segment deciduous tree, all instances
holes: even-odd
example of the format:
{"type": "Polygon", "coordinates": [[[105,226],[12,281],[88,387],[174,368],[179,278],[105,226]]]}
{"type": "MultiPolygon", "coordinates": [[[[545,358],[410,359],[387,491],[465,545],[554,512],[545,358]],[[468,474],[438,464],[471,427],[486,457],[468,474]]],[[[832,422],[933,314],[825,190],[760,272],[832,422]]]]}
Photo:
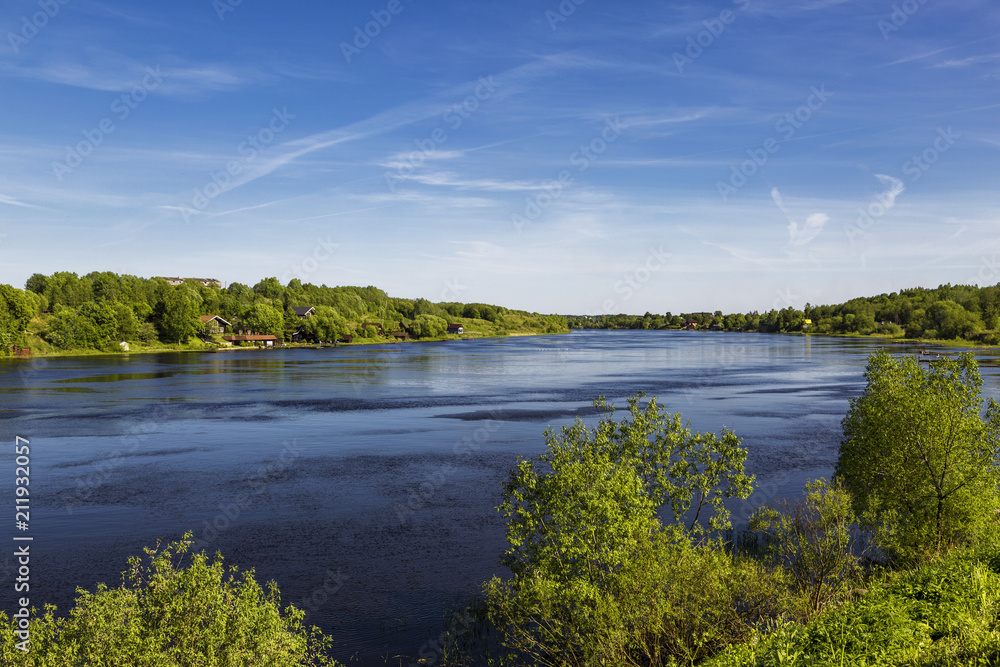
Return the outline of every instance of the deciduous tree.
{"type": "Polygon", "coordinates": [[[844,436],[835,473],[854,497],[857,511],[890,555],[910,560],[973,539],[995,519],[1000,479],[1000,409],[991,398],[982,415],[981,379],[973,353],[965,352],[956,359],[933,360],[927,368],[922,368],[915,357],[894,358],[883,350],[870,356],[865,374],[867,385],[861,397],[851,399],[849,411],[843,421],[844,436]]]}

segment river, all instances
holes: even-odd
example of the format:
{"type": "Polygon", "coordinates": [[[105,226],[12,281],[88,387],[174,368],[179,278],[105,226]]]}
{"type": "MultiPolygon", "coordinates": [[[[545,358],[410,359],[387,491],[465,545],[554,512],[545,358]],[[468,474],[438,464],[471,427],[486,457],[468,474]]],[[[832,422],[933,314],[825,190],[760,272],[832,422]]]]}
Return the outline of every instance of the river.
{"type": "MultiPolygon", "coordinates": [[[[276,580],[284,600],[307,609],[307,621],[333,636],[338,660],[359,665],[410,664],[442,630],[445,607],[503,570],[495,563],[504,546],[502,522],[497,512],[502,482],[519,457],[533,457],[544,449],[543,429],[569,423],[578,416],[593,422],[592,399],[600,394],[617,403],[641,390],[690,420],[693,430],[734,429],[749,450],[747,469],[756,474],[759,490],[749,504],[733,507],[737,520],[755,503],[798,493],[806,479],[832,474],[848,398],[860,394],[867,355],[885,344],[878,341],[781,335],[663,331],[585,331],[562,335],[315,349],[0,360],[0,414],[9,446],[2,470],[12,519],[15,435],[31,443],[32,603],[53,602],[66,611],[78,586],[117,585],[129,558],[161,539],[174,540],[190,529],[208,552],[221,551],[228,563],[255,570],[258,581],[276,580]]],[[[0,609],[14,610],[12,547],[0,552],[0,609]]],[[[1000,396],[1000,382],[994,357],[980,357],[986,395],[1000,396]]],[[[892,351],[916,353],[917,347],[896,344],[892,351]]]]}

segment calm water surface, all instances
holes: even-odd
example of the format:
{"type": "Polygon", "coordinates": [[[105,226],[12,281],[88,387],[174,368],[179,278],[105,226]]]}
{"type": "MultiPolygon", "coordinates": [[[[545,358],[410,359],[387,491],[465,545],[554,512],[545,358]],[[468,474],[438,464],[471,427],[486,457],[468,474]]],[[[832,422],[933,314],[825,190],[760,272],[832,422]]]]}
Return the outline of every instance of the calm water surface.
{"type": "MultiPolygon", "coordinates": [[[[496,511],[503,479],[519,457],[531,457],[544,450],[543,430],[581,417],[592,422],[591,400],[601,393],[621,406],[624,398],[642,390],[686,417],[694,430],[734,429],[749,449],[748,469],[757,475],[759,490],[752,502],[798,493],[805,479],[831,474],[848,397],[861,393],[866,356],[882,344],[870,341],[733,333],[626,331],[322,349],[0,361],[0,417],[5,439],[13,445],[15,434],[30,439],[32,452],[32,602],[70,606],[76,586],[117,585],[128,558],[147,546],[194,531],[199,547],[223,553],[229,563],[256,570],[258,581],[276,580],[285,600],[309,610],[307,620],[333,636],[339,659],[361,665],[408,664],[442,631],[445,606],[503,570],[495,563],[504,546],[503,525],[496,511]]],[[[13,609],[12,548],[0,551],[0,609],[13,609]]],[[[1000,396],[995,358],[979,355],[987,395],[1000,396]]],[[[5,448],[2,487],[12,500],[13,446],[5,448]]],[[[893,351],[915,353],[917,348],[894,344],[893,351]]],[[[736,518],[747,514],[747,505],[733,507],[736,518]]],[[[9,540],[16,532],[11,525],[0,537],[9,540]]]]}

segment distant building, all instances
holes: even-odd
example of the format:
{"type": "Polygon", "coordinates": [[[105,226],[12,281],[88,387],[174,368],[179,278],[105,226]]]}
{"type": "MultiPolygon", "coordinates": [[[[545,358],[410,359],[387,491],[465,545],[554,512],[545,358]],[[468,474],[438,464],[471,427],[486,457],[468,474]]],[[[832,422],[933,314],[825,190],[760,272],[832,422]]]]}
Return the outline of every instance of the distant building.
{"type": "Polygon", "coordinates": [[[229,335],[223,336],[223,339],[231,343],[242,342],[252,342],[257,346],[270,347],[274,347],[278,339],[275,335],[244,334],[238,334],[236,335],[229,335]]]}
{"type": "Polygon", "coordinates": [[[305,319],[305,318],[315,314],[315,308],[311,306],[295,306],[291,308],[291,309],[295,315],[301,319],[305,319]]]}
{"type": "Polygon", "coordinates": [[[447,325],[447,334],[456,334],[460,335],[464,333],[464,329],[462,325],[452,323],[447,325]]]}
{"type": "Polygon", "coordinates": [[[220,334],[224,334],[227,332],[228,328],[232,326],[230,323],[219,316],[215,315],[202,315],[200,318],[203,328],[207,328],[211,326],[210,323],[214,321],[217,324],[220,334]]]}
{"type": "Polygon", "coordinates": [[[183,284],[186,281],[194,281],[200,283],[205,286],[214,286],[222,289],[222,282],[216,279],[194,278],[168,277],[160,277],[164,280],[167,281],[169,285],[175,286],[183,284]]]}

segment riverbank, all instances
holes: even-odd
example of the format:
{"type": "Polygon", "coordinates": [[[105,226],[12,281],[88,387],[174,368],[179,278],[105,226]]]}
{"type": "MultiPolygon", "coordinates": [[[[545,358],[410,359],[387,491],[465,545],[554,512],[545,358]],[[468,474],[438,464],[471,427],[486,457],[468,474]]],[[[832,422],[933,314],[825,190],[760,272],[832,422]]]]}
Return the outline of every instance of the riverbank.
{"type": "Polygon", "coordinates": [[[522,332],[492,333],[472,332],[460,335],[452,334],[439,337],[401,340],[395,339],[373,339],[357,338],[350,343],[328,344],[298,343],[285,343],[276,347],[211,345],[200,341],[183,344],[151,344],[147,345],[130,343],[128,351],[110,351],[84,348],[80,349],[58,350],[36,336],[32,336],[27,347],[32,352],[28,355],[8,358],[24,360],[69,357],[125,357],[134,355],[158,354],[175,352],[188,353],[206,353],[248,351],[267,351],[297,349],[319,349],[373,345],[390,345],[410,343],[442,342],[451,341],[530,336],[561,335],[571,332],[567,330],[558,332],[522,332]]]}

